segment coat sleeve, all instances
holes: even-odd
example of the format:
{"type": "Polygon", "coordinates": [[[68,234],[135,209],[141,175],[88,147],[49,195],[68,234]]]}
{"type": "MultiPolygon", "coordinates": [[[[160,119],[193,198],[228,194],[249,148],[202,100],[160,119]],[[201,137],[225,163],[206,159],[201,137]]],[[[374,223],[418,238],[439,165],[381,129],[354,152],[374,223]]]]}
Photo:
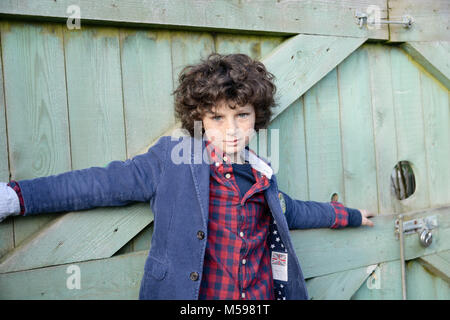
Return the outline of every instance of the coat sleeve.
{"type": "Polygon", "coordinates": [[[279,198],[290,229],[330,228],[341,228],[349,226],[357,226],[361,225],[361,215],[358,210],[344,207],[341,203],[335,201],[331,202],[302,201],[293,199],[285,193],[279,190],[279,198]]]}
{"type": "Polygon", "coordinates": [[[163,174],[167,155],[167,149],[170,137],[162,137],[144,154],[138,155],[130,159],[123,161],[116,160],[111,162],[105,167],[92,167],[34,179],[14,181],[19,185],[25,208],[24,216],[46,212],[61,212],[82,210],[105,206],[122,206],[134,202],[148,202],[153,197],[160,179],[163,174]]]}

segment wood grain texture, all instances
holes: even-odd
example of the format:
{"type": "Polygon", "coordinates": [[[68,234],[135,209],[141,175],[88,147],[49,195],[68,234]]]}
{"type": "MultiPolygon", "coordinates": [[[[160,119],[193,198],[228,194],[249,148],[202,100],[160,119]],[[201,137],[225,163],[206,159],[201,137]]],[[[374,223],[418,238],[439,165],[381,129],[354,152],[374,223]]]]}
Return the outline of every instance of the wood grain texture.
{"type": "Polygon", "coordinates": [[[75,4],[79,6],[82,20],[82,24],[92,23],[103,24],[119,24],[123,25],[178,29],[197,31],[227,32],[240,33],[259,33],[285,35],[292,35],[297,33],[331,35],[357,37],[369,37],[375,39],[388,39],[388,28],[384,26],[378,29],[359,28],[356,23],[355,10],[366,12],[369,5],[376,5],[380,10],[381,18],[387,18],[387,0],[357,0],[335,1],[318,0],[280,1],[272,0],[256,1],[226,0],[211,0],[207,1],[199,0],[121,0],[120,4],[112,0],[98,0],[94,3],[88,0],[79,0],[75,3],[70,0],[61,0],[56,2],[52,0],[35,1],[31,0],[3,0],[0,7],[0,14],[7,17],[16,16],[41,20],[55,20],[65,22],[70,14],[66,12],[69,6],[75,4]]]}
{"type": "Polygon", "coordinates": [[[342,156],[344,175],[345,204],[350,207],[364,209],[378,213],[377,184],[375,152],[372,113],[372,96],[369,71],[368,52],[363,46],[346,58],[338,67],[340,122],[342,145],[342,156]]]}
{"type": "Polygon", "coordinates": [[[368,53],[368,59],[369,81],[371,88],[372,120],[373,125],[376,168],[378,211],[379,214],[390,214],[401,211],[394,193],[391,192],[391,174],[398,160],[396,129],[391,75],[391,61],[389,51],[384,44],[367,44],[363,46],[368,53]]]}
{"type": "Polygon", "coordinates": [[[68,264],[5,274],[0,274],[0,299],[8,300],[12,299],[17,300],[29,299],[46,300],[67,300],[90,299],[95,300],[112,299],[110,300],[138,299],[140,284],[143,275],[145,263],[148,251],[146,250],[111,258],[86,261],[74,264],[68,264]],[[69,289],[67,283],[75,273],[69,267],[74,266],[79,268],[80,282],[80,288],[69,289]]]}
{"type": "MultiPolygon", "coordinates": [[[[65,76],[64,53],[62,35],[62,26],[55,24],[32,24],[16,22],[2,22],[1,27],[6,114],[9,131],[9,154],[11,178],[15,180],[29,179],[61,173],[71,169],[71,165],[65,76]]],[[[21,217],[15,217],[14,241],[16,246],[57,216],[42,215],[25,219],[21,217]]]]}
{"type": "Polygon", "coordinates": [[[153,221],[153,215],[147,203],[142,203],[129,206],[113,208],[98,208],[84,212],[73,212],[65,214],[62,218],[55,220],[45,228],[41,229],[39,233],[5,256],[0,262],[0,273],[4,273],[56,265],[110,257],[141,231],[146,226],[153,221]]]}
{"type": "MultiPolygon", "coordinates": [[[[8,139],[7,132],[6,111],[5,108],[3,72],[3,63],[0,56],[0,182],[9,182],[9,170],[8,147],[7,143],[8,139]]],[[[0,258],[6,253],[14,248],[13,219],[9,218],[0,223],[0,258]]]]}
{"type": "MultiPolygon", "coordinates": [[[[305,278],[310,278],[361,267],[399,259],[399,245],[394,226],[396,215],[380,215],[373,218],[374,227],[349,228],[342,230],[321,229],[301,230],[292,230],[291,234],[293,245],[302,267],[305,278]]],[[[405,258],[409,260],[447,250],[450,248],[450,207],[443,207],[408,213],[405,220],[432,215],[436,215],[439,222],[439,228],[433,231],[433,244],[427,248],[421,247],[417,233],[405,236],[405,258]]]]}
{"type": "Polygon", "coordinates": [[[285,41],[267,56],[265,57],[264,62],[268,70],[274,74],[276,78],[274,82],[277,87],[277,94],[276,98],[278,105],[275,109],[272,118],[273,119],[308,90],[316,83],[324,77],[348,56],[367,40],[364,38],[350,38],[327,36],[319,36],[300,34],[285,41]]]}
{"type": "Polygon", "coordinates": [[[403,15],[409,15],[413,17],[414,23],[411,28],[405,28],[401,25],[395,25],[393,24],[389,26],[390,41],[400,42],[411,41],[450,41],[450,2],[446,0],[434,0],[430,1],[414,0],[388,0],[388,12],[389,20],[397,21],[401,21],[403,15]]]}
{"type": "Polygon", "coordinates": [[[346,199],[344,184],[342,156],[341,137],[339,107],[339,92],[336,69],[334,69],[307,92],[304,96],[305,128],[306,150],[309,193],[310,200],[318,201],[329,202],[333,193],[339,194],[339,201],[345,203],[346,199]]]}
{"type": "Polygon", "coordinates": [[[396,126],[396,131],[398,154],[398,161],[409,161],[414,173],[416,184],[416,190],[410,197],[400,202],[400,210],[404,212],[430,207],[430,199],[427,161],[426,157],[423,107],[420,85],[420,74],[418,69],[404,52],[395,47],[388,49],[390,54],[391,64],[392,87],[394,107],[394,114],[396,126]]]}
{"type": "Polygon", "coordinates": [[[448,89],[450,91],[450,40],[448,41],[429,41],[425,42],[419,41],[406,42],[401,45],[401,48],[411,55],[415,61],[421,65],[448,89]]]}
{"type": "Polygon", "coordinates": [[[311,300],[349,300],[371,274],[376,265],[339,272],[329,275],[309,279],[306,283],[309,296],[311,300]]]}

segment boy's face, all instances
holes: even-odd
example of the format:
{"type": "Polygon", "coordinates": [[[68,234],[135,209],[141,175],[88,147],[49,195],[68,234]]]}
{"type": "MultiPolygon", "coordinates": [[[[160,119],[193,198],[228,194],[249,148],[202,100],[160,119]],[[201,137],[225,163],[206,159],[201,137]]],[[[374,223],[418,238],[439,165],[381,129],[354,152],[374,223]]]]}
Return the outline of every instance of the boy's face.
{"type": "Polygon", "coordinates": [[[225,152],[230,158],[231,162],[242,162],[242,159],[238,158],[239,153],[249,142],[255,132],[254,128],[255,124],[255,111],[253,106],[249,104],[244,106],[236,106],[233,110],[228,106],[228,102],[224,101],[219,101],[202,119],[206,137],[217,147],[225,152]]]}

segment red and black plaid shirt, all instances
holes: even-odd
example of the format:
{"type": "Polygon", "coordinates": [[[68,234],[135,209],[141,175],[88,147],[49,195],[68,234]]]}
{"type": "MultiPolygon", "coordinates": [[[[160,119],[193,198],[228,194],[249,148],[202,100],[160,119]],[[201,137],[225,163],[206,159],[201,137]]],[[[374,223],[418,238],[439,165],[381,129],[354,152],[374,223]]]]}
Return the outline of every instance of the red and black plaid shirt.
{"type": "Polygon", "coordinates": [[[238,186],[234,177],[231,162],[222,154],[218,154],[219,150],[213,147],[210,141],[206,141],[206,147],[213,163],[211,163],[208,235],[199,299],[273,299],[273,284],[270,261],[270,254],[267,242],[269,232],[270,212],[262,191],[269,187],[269,180],[258,171],[252,168],[256,182],[242,198],[238,186]]]}

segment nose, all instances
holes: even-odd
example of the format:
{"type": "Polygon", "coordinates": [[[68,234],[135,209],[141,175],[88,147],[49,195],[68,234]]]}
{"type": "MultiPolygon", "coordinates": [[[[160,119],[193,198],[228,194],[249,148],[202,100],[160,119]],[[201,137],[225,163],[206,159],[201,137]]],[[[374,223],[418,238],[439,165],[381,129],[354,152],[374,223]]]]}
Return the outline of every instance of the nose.
{"type": "Polygon", "coordinates": [[[226,132],[226,136],[230,136],[234,137],[236,135],[238,127],[236,121],[233,117],[230,117],[227,122],[226,132]]]}

